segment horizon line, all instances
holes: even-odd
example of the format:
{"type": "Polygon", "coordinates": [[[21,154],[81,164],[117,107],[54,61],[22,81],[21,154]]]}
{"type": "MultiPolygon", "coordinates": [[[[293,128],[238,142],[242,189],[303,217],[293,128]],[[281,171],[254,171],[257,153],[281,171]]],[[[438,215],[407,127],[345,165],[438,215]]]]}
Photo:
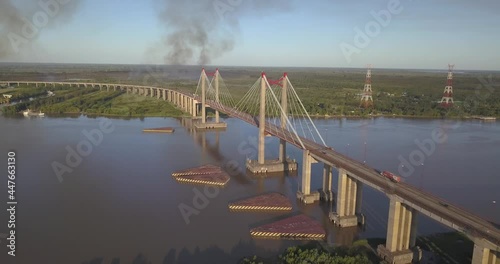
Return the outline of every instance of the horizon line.
{"type": "MultiPolygon", "coordinates": [[[[308,68],[315,69],[313,68],[324,69],[367,69],[367,67],[351,67],[329,66],[262,66],[264,65],[258,66],[232,65],[214,65],[210,64],[206,65],[192,64],[161,64],[151,63],[147,64],[145,63],[141,64],[135,63],[80,63],[58,62],[9,62],[1,61],[0,64],[37,64],[41,65],[45,64],[66,65],[98,65],[103,66],[107,65],[114,66],[152,66],[191,67],[222,67],[255,68],[308,68]]],[[[378,68],[372,66],[372,70],[374,69],[391,70],[426,70],[441,71],[448,72],[447,67],[439,68],[378,68]]],[[[454,72],[456,73],[462,71],[479,71],[496,72],[500,72],[500,69],[496,70],[490,69],[484,69],[480,70],[476,69],[456,69],[455,67],[454,72]]]]}

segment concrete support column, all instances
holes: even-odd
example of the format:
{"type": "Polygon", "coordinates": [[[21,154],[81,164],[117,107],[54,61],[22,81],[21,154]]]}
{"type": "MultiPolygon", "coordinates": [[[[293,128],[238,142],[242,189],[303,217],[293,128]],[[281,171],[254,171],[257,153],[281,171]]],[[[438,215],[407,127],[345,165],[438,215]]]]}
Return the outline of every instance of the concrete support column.
{"type": "Polygon", "coordinates": [[[332,183],[332,168],[329,164],[324,164],[323,173],[323,185],[321,194],[321,199],[327,201],[331,201],[333,200],[332,183]]]}
{"type": "Polygon", "coordinates": [[[186,100],[187,98],[188,97],[183,94],[181,94],[181,108],[184,112],[186,109],[187,102],[186,100]]]}
{"type": "Polygon", "coordinates": [[[356,226],[359,224],[364,224],[364,217],[361,212],[362,192],[362,183],[353,178],[349,176],[346,170],[340,168],[338,178],[338,187],[336,205],[336,212],[330,213],[329,218],[333,221],[335,225],[342,227],[347,227],[356,226]]]}
{"type": "Polygon", "coordinates": [[[337,201],[336,210],[337,214],[341,217],[346,215],[346,202],[347,204],[346,197],[347,197],[346,193],[348,190],[348,180],[346,171],[343,169],[339,169],[338,182],[337,201]]]}
{"type": "Polygon", "coordinates": [[[302,183],[301,190],[297,192],[297,198],[306,204],[311,204],[320,199],[320,193],[316,191],[311,192],[311,169],[312,163],[318,163],[311,155],[309,150],[303,150],[302,176],[302,183]]]}
{"type": "Polygon", "coordinates": [[[106,91],[109,92],[109,87],[108,85],[106,91]]]}
{"type": "Polygon", "coordinates": [[[310,155],[310,151],[308,150],[304,150],[303,153],[302,175],[302,184],[301,188],[303,196],[304,195],[309,195],[311,192],[310,187],[311,189],[311,167],[312,163],[311,161],[312,157],[310,155]]]}
{"type": "Polygon", "coordinates": [[[356,181],[356,188],[355,209],[355,213],[358,217],[359,216],[362,214],[362,197],[363,191],[362,193],[363,187],[363,183],[359,181],[356,181]]]}
{"type": "Polygon", "coordinates": [[[187,112],[189,111],[188,106],[188,96],[184,95],[184,111],[187,112]]]}
{"type": "Polygon", "coordinates": [[[412,229],[413,215],[414,210],[408,206],[402,203],[394,197],[390,197],[390,204],[388,220],[387,236],[386,245],[378,245],[377,251],[380,257],[390,263],[401,264],[411,263],[413,259],[414,254],[412,250],[410,250],[410,241],[412,229]]]}
{"type": "MultiPolygon", "coordinates": [[[[286,130],[288,110],[287,99],[287,83],[288,85],[287,73],[284,73],[282,86],[283,84],[281,100],[282,113],[280,122],[281,124],[281,128],[286,130]]],[[[280,139],[279,154],[279,159],[282,163],[286,161],[286,141],[282,139],[280,139]]]]}
{"type": "Polygon", "coordinates": [[[202,103],[201,101],[202,107],[202,124],[205,124],[206,122],[206,107],[205,109],[206,101],[206,86],[205,81],[206,83],[206,76],[205,71],[203,68],[201,77],[202,95],[202,103]]]}
{"type": "Polygon", "coordinates": [[[265,102],[266,96],[266,77],[265,73],[262,73],[261,78],[260,102],[259,124],[259,130],[258,151],[258,164],[263,165],[265,162],[265,106],[266,100],[265,102]]]}
{"type": "MultiPolygon", "coordinates": [[[[216,103],[219,103],[219,71],[220,70],[216,69],[215,76],[215,99],[216,103]]],[[[219,112],[217,109],[215,112],[215,121],[216,123],[220,123],[220,119],[219,112]]]]}
{"type": "Polygon", "coordinates": [[[417,213],[418,213],[415,209],[411,209],[412,215],[410,231],[409,247],[410,249],[415,247],[416,246],[417,234],[417,225],[418,227],[417,219],[418,217],[417,213]]]}
{"type": "Polygon", "coordinates": [[[497,253],[487,248],[485,248],[476,244],[474,246],[472,261],[471,264],[496,264],[500,263],[500,259],[497,253]]]}
{"type": "Polygon", "coordinates": [[[197,115],[197,105],[195,100],[193,99],[191,103],[192,105],[192,117],[196,117],[197,115]]]}
{"type": "Polygon", "coordinates": [[[167,96],[166,91],[165,89],[162,89],[162,93],[163,99],[165,102],[167,100],[167,96]]]}

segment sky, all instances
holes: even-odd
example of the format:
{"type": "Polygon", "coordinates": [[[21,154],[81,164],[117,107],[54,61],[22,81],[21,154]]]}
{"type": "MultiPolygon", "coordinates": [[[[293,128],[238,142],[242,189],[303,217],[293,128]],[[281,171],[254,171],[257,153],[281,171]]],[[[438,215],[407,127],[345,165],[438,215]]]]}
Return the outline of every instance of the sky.
{"type": "Polygon", "coordinates": [[[160,0],[1,0],[0,9],[0,62],[90,63],[109,64],[178,64],[228,66],[346,67],[364,67],[369,64],[376,68],[445,69],[449,63],[455,64],[456,69],[471,70],[500,70],[500,15],[500,0],[359,0],[355,1],[335,0],[315,0],[311,1],[289,0],[160,0]],[[23,30],[24,24],[39,18],[37,34],[27,36],[23,30]],[[39,3],[57,3],[59,11],[48,14],[39,3]],[[9,2],[19,14],[16,24],[7,11],[9,2]]]}

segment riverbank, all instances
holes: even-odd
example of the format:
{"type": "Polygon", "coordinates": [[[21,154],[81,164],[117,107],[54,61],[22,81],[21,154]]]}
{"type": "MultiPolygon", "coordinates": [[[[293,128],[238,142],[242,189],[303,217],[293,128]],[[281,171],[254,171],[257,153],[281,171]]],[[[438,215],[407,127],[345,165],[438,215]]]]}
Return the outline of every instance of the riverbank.
{"type": "MultiPolygon", "coordinates": [[[[350,247],[332,247],[327,245],[323,242],[311,242],[303,246],[291,247],[286,250],[283,254],[269,258],[263,258],[255,256],[245,258],[239,263],[246,264],[255,264],[260,263],[264,264],[271,263],[302,263],[303,260],[307,263],[314,263],[319,259],[327,259],[331,261],[345,261],[349,263],[380,263],[380,260],[376,252],[377,245],[385,243],[385,239],[377,238],[372,238],[355,241],[350,247]]],[[[458,232],[449,232],[417,237],[417,245],[422,251],[422,263],[470,263],[472,258],[474,243],[464,235],[458,232]]]]}
{"type": "MultiPolygon", "coordinates": [[[[332,120],[339,119],[358,120],[380,118],[388,118],[406,119],[429,120],[473,120],[490,121],[495,122],[497,118],[493,119],[482,119],[474,117],[442,117],[422,116],[400,115],[384,115],[362,116],[339,116],[341,115],[329,116],[314,115],[309,117],[313,119],[319,119],[332,120]]],[[[91,117],[105,117],[128,118],[141,118],[160,117],[169,118],[192,117],[188,113],[184,113],[179,110],[177,113],[173,114],[154,113],[138,114],[112,114],[102,113],[98,114],[90,112],[58,112],[42,111],[48,116],[78,116],[83,115],[91,117]]],[[[212,119],[215,115],[207,113],[207,117],[212,119]]],[[[230,116],[225,115],[221,113],[221,118],[230,118],[230,116]]],[[[7,106],[8,105],[0,105],[0,109],[7,106]]],[[[22,111],[17,114],[21,115],[22,111]]]]}
{"type": "Polygon", "coordinates": [[[289,247],[280,255],[268,258],[264,258],[257,256],[253,256],[244,258],[238,263],[243,264],[273,264],[277,263],[281,264],[290,263],[351,263],[362,264],[379,263],[379,259],[374,250],[372,249],[367,240],[359,240],[354,242],[352,246],[348,247],[341,246],[337,247],[332,247],[327,245],[323,242],[314,241],[305,245],[289,247]]]}

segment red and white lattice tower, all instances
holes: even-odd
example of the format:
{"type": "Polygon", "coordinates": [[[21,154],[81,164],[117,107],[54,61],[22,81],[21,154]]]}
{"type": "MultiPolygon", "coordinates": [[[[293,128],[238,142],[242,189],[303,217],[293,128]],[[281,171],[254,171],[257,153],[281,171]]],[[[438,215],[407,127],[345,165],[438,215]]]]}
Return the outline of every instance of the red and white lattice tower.
{"type": "Polygon", "coordinates": [[[443,96],[441,102],[441,106],[444,107],[449,107],[453,106],[454,103],[453,98],[453,73],[454,65],[449,64],[449,70],[447,80],[447,84],[444,90],[443,96]]]}
{"type": "Polygon", "coordinates": [[[368,65],[368,71],[367,69],[366,79],[362,96],[361,101],[361,106],[366,108],[371,107],[373,106],[372,89],[371,72],[372,66],[370,65],[368,65]]]}

